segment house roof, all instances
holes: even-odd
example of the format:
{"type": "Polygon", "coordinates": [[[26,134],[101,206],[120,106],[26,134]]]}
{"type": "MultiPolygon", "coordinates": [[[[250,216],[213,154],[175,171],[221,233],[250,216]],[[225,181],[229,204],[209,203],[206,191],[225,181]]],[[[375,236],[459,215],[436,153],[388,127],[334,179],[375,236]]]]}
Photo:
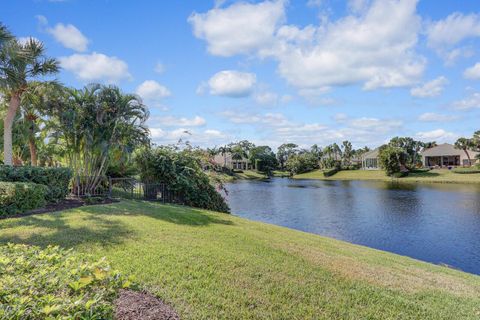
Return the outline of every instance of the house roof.
{"type": "MultiPolygon", "coordinates": [[[[430,156],[428,157],[437,156],[454,156],[461,155],[465,152],[463,150],[457,149],[451,144],[445,143],[425,150],[421,152],[422,157],[423,156],[430,156]]],[[[477,153],[471,150],[468,150],[472,157],[477,154],[477,153]]]]}
{"type": "Polygon", "coordinates": [[[362,159],[369,159],[378,158],[379,152],[379,148],[377,148],[375,149],[370,151],[365,153],[365,154],[362,155],[362,159]]]}

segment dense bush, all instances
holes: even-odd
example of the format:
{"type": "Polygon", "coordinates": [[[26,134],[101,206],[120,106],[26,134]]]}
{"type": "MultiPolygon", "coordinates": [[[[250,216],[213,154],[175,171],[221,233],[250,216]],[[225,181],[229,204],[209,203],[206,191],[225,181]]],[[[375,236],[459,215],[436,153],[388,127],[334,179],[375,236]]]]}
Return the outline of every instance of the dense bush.
{"type": "Polygon", "coordinates": [[[188,149],[179,151],[172,147],[158,147],[154,149],[143,149],[136,155],[136,159],[142,180],[157,183],[165,183],[171,191],[175,191],[182,195],[186,205],[201,208],[222,212],[229,212],[229,208],[221,194],[215,188],[210,182],[208,175],[203,171],[201,160],[195,153],[188,149]]]}
{"type": "Polygon", "coordinates": [[[45,198],[48,191],[48,187],[39,184],[20,182],[0,182],[0,216],[5,215],[18,214],[30,210],[42,207],[46,204],[45,198]]]}
{"type": "Polygon", "coordinates": [[[21,182],[29,182],[47,186],[48,188],[45,198],[47,202],[55,202],[63,199],[68,195],[70,181],[72,177],[72,171],[68,168],[41,167],[23,166],[16,167],[8,166],[0,166],[0,181],[21,182]]]}
{"type": "Polygon", "coordinates": [[[476,168],[474,167],[472,168],[458,168],[451,170],[455,173],[460,174],[476,174],[480,173],[480,168],[476,168]]]}
{"type": "Polygon", "coordinates": [[[404,164],[406,154],[402,148],[389,146],[384,147],[380,148],[379,157],[379,161],[380,167],[384,169],[387,175],[390,176],[398,175],[401,171],[403,162],[404,164]]]}
{"type": "Polygon", "coordinates": [[[334,175],[340,171],[336,168],[333,168],[329,169],[325,169],[323,172],[324,177],[329,177],[334,175]]]}
{"type": "Polygon", "coordinates": [[[309,152],[304,153],[296,154],[289,157],[285,164],[287,170],[293,174],[298,174],[308,172],[313,170],[318,169],[319,166],[318,162],[318,158],[313,154],[309,152]]]}
{"type": "Polygon", "coordinates": [[[131,279],[127,279],[117,272],[113,271],[104,259],[94,263],[88,262],[70,250],[64,250],[57,247],[48,247],[43,250],[37,247],[10,244],[0,247],[0,319],[111,319],[113,315],[113,303],[119,289],[132,286],[131,279]]]}

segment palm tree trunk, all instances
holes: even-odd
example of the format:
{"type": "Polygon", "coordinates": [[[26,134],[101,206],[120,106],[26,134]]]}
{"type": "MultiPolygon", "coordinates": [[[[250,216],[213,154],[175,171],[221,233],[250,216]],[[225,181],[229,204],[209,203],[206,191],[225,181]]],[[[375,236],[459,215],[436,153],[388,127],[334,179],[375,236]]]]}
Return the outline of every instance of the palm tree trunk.
{"type": "Polygon", "coordinates": [[[4,164],[9,166],[13,165],[13,157],[12,134],[12,128],[16,113],[20,105],[20,96],[17,94],[13,94],[10,100],[8,109],[6,115],[4,119],[4,164]]]}
{"type": "Polygon", "coordinates": [[[467,155],[468,161],[468,166],[471,166],[472,164],[471,159],[469,153],[467,149],[464,149],[465,154],[467,155]]]}
{"type": "Polygon", "coordinates": [[[37,166],[37,152],[34,138],[30,137],[29,140],[29,146],[31,162],[31,166],[37,166]]]}

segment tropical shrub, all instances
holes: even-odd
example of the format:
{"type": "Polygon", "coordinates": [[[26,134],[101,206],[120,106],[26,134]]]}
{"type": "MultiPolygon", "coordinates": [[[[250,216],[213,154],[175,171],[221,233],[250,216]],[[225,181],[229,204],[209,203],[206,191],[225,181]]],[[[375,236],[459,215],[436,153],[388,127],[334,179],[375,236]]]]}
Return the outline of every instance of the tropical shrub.
{"type": "Polygon", "coordinates": [[[285,164],[287,170],[291,172],[292,174],[296,174],[308,172],[314,170],[318,168],[318,161],[317,156],[309,152],[302,153],[291,155],[288,159],[285,164]]]}
{"type": "Polygon", "coordinates": [[[72,176],[72,170],[68,168],[40,167],[24,166],[19,167],[5,166],[0,166],[0,181],[21,182],[29,182],[42,185],[49,187],[44,199],[48,202],[56,202],[65,198],[69,192],[69,186],[72,176]]]}
{"type": "Polygon", "coordinates": [[[44,249],[33,246],[8,244],[0,247],[0,319],[113,319],[113,303],[119,289],[132,287],[132,280],[125,277],[110,268],[109,264],[103,259],[93,263],[86,260],[72,251],[50,246],[44,249]]]}
{"type": "Polygon", "coordinates": [[[163,146],[152,149],[148,148],[139,151],[136,157],[136,161],[140,172],[140,176],[143,181],[147,181],[155,183],[165,183],[171,191],[176,191],[182,196],[185,204],[189,206],[207,209],[222,212],[229,212],[229,208],[221,194],[215,188],[210,182],[208,175],[202,170],[202,159],[193,151],[189,149],[180,151],[173,147],[167,147],[163,146]]]}
{"type": "Polygon", "coordinates": [[[398,147],[389,146],[385,146],[380,148],[379,157],[379,164],[385,171],[388,176],[393,176],[401,172],[402,166],[405,160],[405,153],[403,149],[398,147]]]}
{"type": "Polygon", "coordinates": [[[17,214],[45,206],[46,202],[45,199],[48,189],[46,186],[38,184],[22,182],[0,182],[0,216],[7,215],[17,214]]]}

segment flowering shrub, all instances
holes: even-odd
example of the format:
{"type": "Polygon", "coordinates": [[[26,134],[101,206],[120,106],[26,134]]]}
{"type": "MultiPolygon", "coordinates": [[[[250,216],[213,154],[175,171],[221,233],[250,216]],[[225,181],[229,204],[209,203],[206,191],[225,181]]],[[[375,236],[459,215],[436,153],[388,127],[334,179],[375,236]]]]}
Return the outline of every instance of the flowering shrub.
{"type": "Polygon", "coordinates": [[[106,261],[102,259],[93,263],[89,262],[70,250],[65,250],[58,247],[49,246],[45,249],[33,246],[9,244],[0,247],[0,319],[111,319],[113,315],[113,302],[117,295],[119,289],[133,286],[131,280],[112,270],[106,261]]]}

